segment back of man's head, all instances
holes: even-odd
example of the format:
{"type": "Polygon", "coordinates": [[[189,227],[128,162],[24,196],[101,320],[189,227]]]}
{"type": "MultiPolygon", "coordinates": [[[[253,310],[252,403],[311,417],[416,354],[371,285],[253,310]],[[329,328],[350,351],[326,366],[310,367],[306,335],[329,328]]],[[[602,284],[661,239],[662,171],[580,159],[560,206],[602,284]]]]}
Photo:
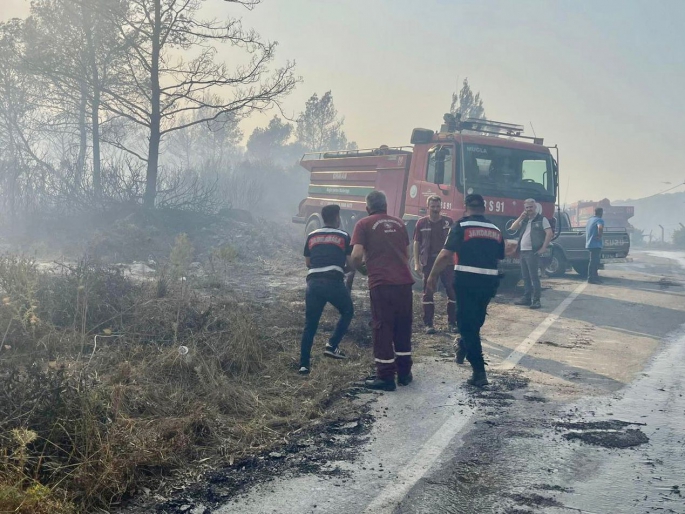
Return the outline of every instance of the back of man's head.
{"type": "Polygon", "coordinates": [[[603,208],[599,207],[597,208],[595,208],[595,216],[600,217],[604,216],[603,215],[603,208]]]}
{"type": "Polygon", "coordinates": [[[332,205],[327,205],[322,208],[321,213],[324,224],[329,225],[334,224],[340,212],[340,206],[336,204],[330,204],[332,205]]]}
{"type": "Polygon", "coordinates": [[[366,196],[366,203],[369,213],[382,212],[387,211],[387,200],[386,196],[383,192],[374,190],[366,196]]]}
{"type": "Polygon", "coordinates": [[[465,199],[465,204],[467,211],[471,214],[483,214],[485,211],[485,202],[482,196],[478,194],[468,194],[465,199]]]}

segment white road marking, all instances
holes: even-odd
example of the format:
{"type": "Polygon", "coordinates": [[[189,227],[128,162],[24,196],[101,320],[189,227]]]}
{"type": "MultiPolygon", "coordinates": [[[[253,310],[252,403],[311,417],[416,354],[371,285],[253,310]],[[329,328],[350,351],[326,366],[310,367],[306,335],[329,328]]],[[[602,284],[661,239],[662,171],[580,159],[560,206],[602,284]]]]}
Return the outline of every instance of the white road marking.
{"type": "MultiPolygon", "coordinates": [[[[377,497],[364,509],[364,514],[392,514],[398,505],[416,483],[426,474],[456,435],[468,424],[475,413],[475,409],[465,409],[461,412],[455,411],[420,449],[414,457],[397,475],[397,479],[385,487],[377,497]]],[[[588,286],[585,282],[580,285],[544,320],[531,333],[496,369],[507,370],[512,369],[559,317],[565,310],[583,291],[588,286]]]]}
{"type": "Polygon", "coordinates": [[[560,316],[566,309],[583,291],[587,287],[587,282],[583,282],[577,287],[573,291],[539,326],[520,344],[515,349],[503,362],[496,366],[496,369],[505,370],[513,369],[518,363],[536,343],[545,332],[557,321],[560,316]]]}

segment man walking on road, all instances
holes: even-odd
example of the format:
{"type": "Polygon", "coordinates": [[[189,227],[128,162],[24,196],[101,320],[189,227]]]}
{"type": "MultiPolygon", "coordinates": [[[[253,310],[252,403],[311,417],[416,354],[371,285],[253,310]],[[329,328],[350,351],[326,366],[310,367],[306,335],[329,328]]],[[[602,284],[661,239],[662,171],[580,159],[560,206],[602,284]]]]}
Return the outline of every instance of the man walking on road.
{"type": "MultiPolygon", "coordinates": [[[[423,272],[423,320],[427,334],[435,334],[436,330],[433,325],[435,306],[433,293],[427,291],[426,286],[427,280],[436,258],[443,247],[452,224],[454,220],[441,214],[441,198],[437,196],[430,196],[427,200],[429,215],[420,219],[415,226],[413,249],[415,270],[423,272]]],[[[456,303],[453,282],[453,269],[448,267],[441,273],[440,278],[444,286],[448,298],[447,307],[448,324],[451,332],[457,333],[456,320],[456,303]]]]}
{"type": "Polygon", "coordinates": [[[514,222],[509,229],[513,232],[520,229],[519,248],[521,273],[524,283],[524,296],[514,304],[529,306],[532,310],[541,308],[540,300],[541,292],[541,285],[539,275],[539,257],[546,251],[553,236],[553,232],[550,224],[546,217],[537,212],[537,203],[533,198],[525,199],[523,213],[514,222]]]}
{"type": "Polygon", "coordinates": [[[499,228],[484,217],[485,205],[483,197],[477,194],[470,194],[465,198],[466,216],[455,223],[450,231],[444,247],[438,257],[428,279],[427,288],[434,291],[436,286],[438,277],[445,267],[452,264],[456,252],[459,261],[455,266],[454,282],[457,304],[457,322],[460,335],[457,352],[457,363],[462,363],[465,358],[469,360],[474,373],[467,383],[481,388],[488,384],[482,350],[480,330],[485,320],[488,305],[496,293],[499,283],[498,261],[504,258],[504,241],[499,228]]]}
{"type": "Polygon", "coordinates": [[[586,225],[586,247],[589,251],[590,255],[590,259],[588,269],[588,283],[595,284],[603,283],[599,277],[598,272],[603,244],[602,235],[603,237],[604,221],[602,218],[604,209],[599,207],[595,209],[595,215],[589,219],[586,225]]]}
{"type": "Polygon", "coordinates": [[[345,355],[338,347],[350,324],[354,311],[350,293],[344,282],[345,268],[351,268],[351,247],[349,234],[340,229],[340,205],[326,205],[321,211],[324,227],[310,233],[307,238],[304,250],[305,261],[308,268],[306,296],[306,317],[305,326],[301,341],[301,350],[299,374],[306,375],[310,373],[310,357],[314,339],[322,313],[326,304],[331,303],[341,314],[335,329],[324,351],[324,356],[339,359],[346,359],[345,355]]]}
{"type": "Polygon", "coordinates": [[[352,260],[355,267],[363,273],[368,273],[373,331],[373,348],[376,367],[376,376],[366,381],[366,387],[378,390],[392,391],[396,389],[395,374],[400,385],[405,386],[413,381],[411,352],[412,310],[412,290],[413,280],[409,266],[409,239],[407,230],[402,220],[387,214],[387,200],[385,194],[379,191],[373,191],[366,196],[366,209],[369,215],[356,223],[352,238],[352,260]],[[364,255],[367,263],[362,263],[364,255]]]}

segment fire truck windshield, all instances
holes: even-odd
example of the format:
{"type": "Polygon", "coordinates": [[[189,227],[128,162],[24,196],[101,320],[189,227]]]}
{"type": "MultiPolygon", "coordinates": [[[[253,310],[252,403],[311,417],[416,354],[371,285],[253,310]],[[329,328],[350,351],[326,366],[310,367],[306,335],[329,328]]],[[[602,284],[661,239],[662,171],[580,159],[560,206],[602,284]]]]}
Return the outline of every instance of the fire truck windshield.
{"type": "Polygon", "coordinates": [[[519,198],[533,197],[539,201],[555,201],[555,177],[551,155],[543,153],[519,149],[467,143],[464,147],[464,163],[465,173],[459,175],[459,189],[463,190],[464,175],[467,189],[486,195],[519,198]]]}

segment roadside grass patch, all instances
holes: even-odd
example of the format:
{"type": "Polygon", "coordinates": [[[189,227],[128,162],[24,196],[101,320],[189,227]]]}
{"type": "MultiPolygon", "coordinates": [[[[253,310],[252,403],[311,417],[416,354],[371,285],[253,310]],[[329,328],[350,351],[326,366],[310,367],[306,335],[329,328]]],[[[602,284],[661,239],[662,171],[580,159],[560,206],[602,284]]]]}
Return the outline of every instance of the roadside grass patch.
{"type": "MultiPolygon", "coordinates": [[[[285,444],[290,436],[313,424],[337,419],[341,412],[335,401],[371,367],[370,357],[357,346],[344,342],[350,360],[342,363],[321,357],[321,339],[316,343],[312,374],[304,379],[296,374],[303,313],[286,301],[264,304],[247,303],[223,290],[210,296],[192,288],[187,281],[161,275],[154,280],[136,281],[114,268],[86,260],[54,272],[41,271],[31,258],[5,256],[0,260],[0,512],[69,514],[108,508],[182,469],[193,468],[198,472],[233,463],[285,444]]],[[[188,260],[188,251],[178,252],[179,270],[188,260]]],[[[335,313],[327,310],[323,320],[335,318],[335,313]]],[[[178,241],[181,249],[189,249],[187,241],[178,241]]]]}

